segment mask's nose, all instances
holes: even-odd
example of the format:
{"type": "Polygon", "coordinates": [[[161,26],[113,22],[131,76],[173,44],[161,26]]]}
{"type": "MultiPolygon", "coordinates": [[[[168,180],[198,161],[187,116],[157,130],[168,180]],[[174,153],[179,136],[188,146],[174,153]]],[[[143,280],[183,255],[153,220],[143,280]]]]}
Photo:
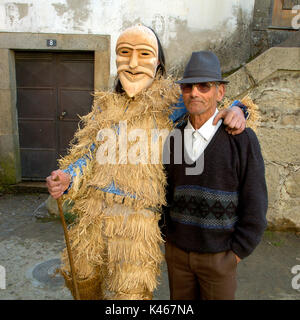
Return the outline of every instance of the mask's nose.
{"type": "Polygon", "coordinates": [[[136,68],[138,65],[138,52],[135,50],[133,50],[132,55],[130,59],[129,67],[132,69],[136,68]]]}

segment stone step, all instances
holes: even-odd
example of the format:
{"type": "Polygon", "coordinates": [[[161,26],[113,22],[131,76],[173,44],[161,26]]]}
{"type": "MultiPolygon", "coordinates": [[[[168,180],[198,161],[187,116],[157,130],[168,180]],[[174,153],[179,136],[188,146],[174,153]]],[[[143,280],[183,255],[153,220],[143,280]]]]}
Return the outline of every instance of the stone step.
{"type": "Polygon", "coordinates": [[[46,182],[40,181],[23,181],[17,184],[9,186],[9,190],[12,192],[19,193],[48,193],[47,187],[46,186],[46,182]]]}

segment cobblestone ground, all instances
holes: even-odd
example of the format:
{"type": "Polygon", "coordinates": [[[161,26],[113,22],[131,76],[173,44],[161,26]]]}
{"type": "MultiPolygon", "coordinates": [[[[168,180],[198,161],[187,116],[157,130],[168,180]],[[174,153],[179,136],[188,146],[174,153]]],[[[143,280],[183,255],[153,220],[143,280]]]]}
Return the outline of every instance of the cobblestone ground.
{"type": "MultiPolygon", "coordinates": [[[[63,285],[63,280],[60,275],[55,275],[54,271],[59,264],[59,254],[64,246],[63,231],[59,219],[37,219],[34,214],[35,210],[47,199],[48,194],[7,194],[0,196],[0,263],[5,269],[5,290],[0,278],[0,300],[7,300],[24,299],[35,300],[39,299],[44,300],[55,299],[68,300],[72,298],[69,292],[63,285]]],[[[241,262],[238,267],[238,288],[236,298],[248,300],[300,300],[300,294],[300,277],[292,273],[292,269],[295,265],[299,265],[299,269],[295,267],[300,274],[300,237],[293,233],[282,233],[266,231],[262,241],[253,254],[241,262]],[[291,284],[294,283],[295,290],[291,284]]],[[[163,263],[161,283],[154,295],[154,299],[166,300],[169,298],[166,265],[163,263]]]]}

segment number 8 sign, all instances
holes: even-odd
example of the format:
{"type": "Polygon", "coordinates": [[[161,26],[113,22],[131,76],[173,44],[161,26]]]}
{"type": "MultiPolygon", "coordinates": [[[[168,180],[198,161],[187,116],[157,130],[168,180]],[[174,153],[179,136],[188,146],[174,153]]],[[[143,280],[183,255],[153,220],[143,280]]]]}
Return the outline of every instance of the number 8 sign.
{"type": "Polygon", "coordinates": [[[57,41],[53,39],[48,39],[47,42],[47,46],[50,47],[55,47],[57,45],[57,41]]]}

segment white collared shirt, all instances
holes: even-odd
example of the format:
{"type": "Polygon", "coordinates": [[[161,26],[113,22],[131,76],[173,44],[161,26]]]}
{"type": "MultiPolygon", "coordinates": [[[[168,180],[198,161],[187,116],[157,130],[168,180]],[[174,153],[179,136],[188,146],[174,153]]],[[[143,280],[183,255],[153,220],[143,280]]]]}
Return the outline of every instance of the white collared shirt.
{"type": "Polygon", "coordinates": [[[222,122],[222,120],[218,121],[217,125],[212,125],[214,117],[217,115],[218,111],[216,108],[214,115],[207,120],[198,130],[195,130],[191,123],[189,119],[186,126],[184,130],[184,139],[185,149],[192,161],[196,161],[204,151],[218,129],[222,122]]]}

